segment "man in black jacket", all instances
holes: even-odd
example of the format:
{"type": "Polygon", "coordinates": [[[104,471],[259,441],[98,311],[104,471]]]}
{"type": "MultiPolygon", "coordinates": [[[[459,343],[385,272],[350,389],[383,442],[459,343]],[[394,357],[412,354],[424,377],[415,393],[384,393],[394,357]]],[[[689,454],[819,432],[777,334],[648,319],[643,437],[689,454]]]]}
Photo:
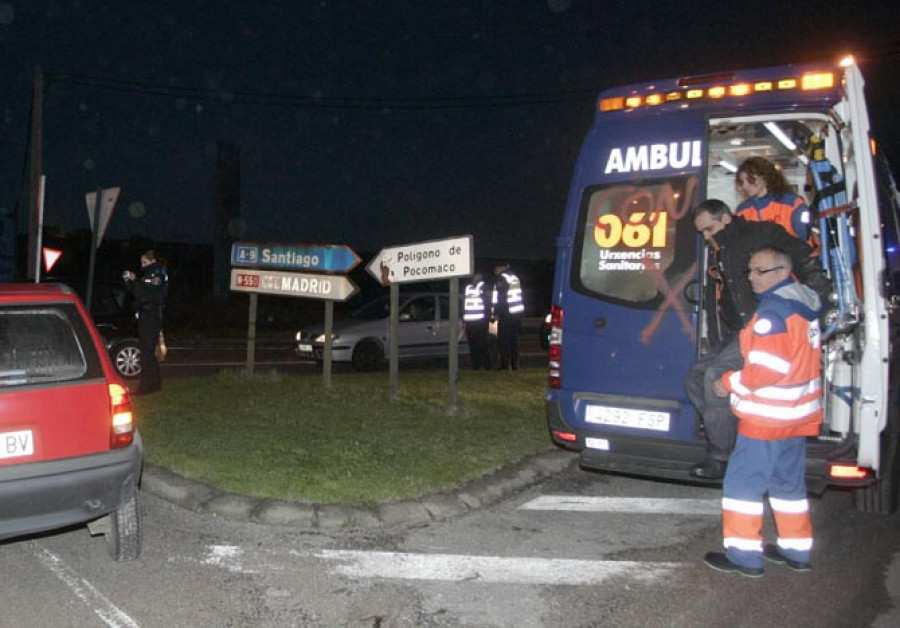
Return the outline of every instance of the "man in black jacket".
{"type": "Polygon", "coordinates": [[[712,342],[711,352],[696,364],[687,378],[686,389],[689,397],[702,417],[707,441],[707,458],[690,470],[694,477],[714,480],[723,478],[728,458],[735,442],[737,420],[731,411],[729,399],[716,397],[712,385],[725,371],[741,369],[743,362],[737,340],[737,333],[752,317],[759,303],[745,272],[751,255],[762,247],[776,248],[791,255],[794,272],[800,281],[816,291],[823,303],[827,303],[832,286],[817,260],[811,256],[812,250],[805,242],[788,234],[780,225],[772,222],[752,222],[733,214],[725,203],[716,199],[708,199],[693,209],[694,226],[707,243],[711,254],[710,273],[716,278],[708,285],[706,314],[712,342]]]}

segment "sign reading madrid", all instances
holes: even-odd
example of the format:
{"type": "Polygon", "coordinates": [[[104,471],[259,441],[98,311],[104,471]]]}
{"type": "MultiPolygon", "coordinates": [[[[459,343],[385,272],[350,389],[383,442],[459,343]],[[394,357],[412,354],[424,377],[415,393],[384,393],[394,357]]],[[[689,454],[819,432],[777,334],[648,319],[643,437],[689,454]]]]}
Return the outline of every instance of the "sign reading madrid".
{"type": "Polygon", "coordinates": [[[474,263],[474,254],[471,234],[447,239],[408,244],[382,249],[366,267],[367,271],[384,286],[393,283],[403,283],[471,276],[474,263]]]}
{"type": "Polygon", "coordinates": [[[345,276],[335,276],[236,268],[231,271],[230,289],[235,291],[310,298],[326,300],[343,301],[351,297],[359,288],[345,276]]]}

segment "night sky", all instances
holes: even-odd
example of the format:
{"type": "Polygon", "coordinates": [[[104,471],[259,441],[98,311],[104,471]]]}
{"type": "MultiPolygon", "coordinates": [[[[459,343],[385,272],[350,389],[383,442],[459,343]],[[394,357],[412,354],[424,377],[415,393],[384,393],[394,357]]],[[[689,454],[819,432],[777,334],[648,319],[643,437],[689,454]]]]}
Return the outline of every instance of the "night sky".
{"type": "Polygon", "coordinates": [[[100,186],[124,188],[107,236],[117,238],[144,236],[160,242],[213,242],[215,145],[229,142],[241,150],[243,240],[317,244],[340,243],[365,252],[396,244],[473,233],[477,256],[551,259],[577,151],[591,121],[597,92],[616,85],[673,76],[823,59],[855,52],[866,78],[873,126],[896,170],[900,159],[900,71],[900,13],[895,2],[742,2],[551,0],[356,1],[136,0],[0,0],[0,147],[0,211],[18,212],[19,231],[27,230],[27,148],[34,67],[40,64],[45,74],[43,163],[47,178],[46,223],[67,230],[89,227],[84,195],[100,186]]]}

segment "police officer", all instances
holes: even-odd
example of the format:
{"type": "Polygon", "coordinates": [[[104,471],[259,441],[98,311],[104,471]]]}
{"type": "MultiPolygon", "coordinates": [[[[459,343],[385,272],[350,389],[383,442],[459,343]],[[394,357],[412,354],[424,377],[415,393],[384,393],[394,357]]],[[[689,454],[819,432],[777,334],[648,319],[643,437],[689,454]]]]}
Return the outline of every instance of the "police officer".
{"type": "Polygon", "coordinates": [[[490,305],[485,296],[486,288],[482,273],[476,272],[473,276],[472,281],[465,287],[463,316],[466,336],[469,347],[471,365],[474,370],[484,369],[489,371],[492,367],[489,340],[489,333],[490,305]]]}
{"type": "Polygon", "coordinates": [[[492,296],[493,312],[492,319],[497,321],[498,327],[498,352],[500,364],[498,369],[503,370],[510,369],[515,371],[518,367],[517,339],[521,315],[524,310],[523,295],[519,278],[509,268],[509,263],[501,262],[496,265],[494,269],[495,280],[492,296]]]}
{"type": "Polygon", "coordinates": [[[152,393],[161,389],[161,378],[159,366],[155,353],[163,323],[163,313],[168,285],[168,278],[164,267],[157,262],[155,252],[147,249],[140,257],[141,270],[139,276],[130,271],[124,271],[123,276],[126,286],[133,296],[133,305],[138,321],[138,331],[141,356],[141,365],[140,386],[137,394],[143,395],[152,393]]]}

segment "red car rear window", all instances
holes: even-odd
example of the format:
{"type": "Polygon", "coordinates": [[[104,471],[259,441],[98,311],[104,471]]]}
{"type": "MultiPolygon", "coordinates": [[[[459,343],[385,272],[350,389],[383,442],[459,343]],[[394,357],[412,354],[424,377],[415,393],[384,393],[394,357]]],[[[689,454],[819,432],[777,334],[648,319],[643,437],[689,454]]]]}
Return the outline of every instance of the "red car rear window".
{"type": "Polygon", "coordinates": [[[19,306],[0,308],[0,387],[67,381],[83,377],[88,369],[88,362],[78,334],[73,326],[71,305],[33,307],[19,306]]]}

